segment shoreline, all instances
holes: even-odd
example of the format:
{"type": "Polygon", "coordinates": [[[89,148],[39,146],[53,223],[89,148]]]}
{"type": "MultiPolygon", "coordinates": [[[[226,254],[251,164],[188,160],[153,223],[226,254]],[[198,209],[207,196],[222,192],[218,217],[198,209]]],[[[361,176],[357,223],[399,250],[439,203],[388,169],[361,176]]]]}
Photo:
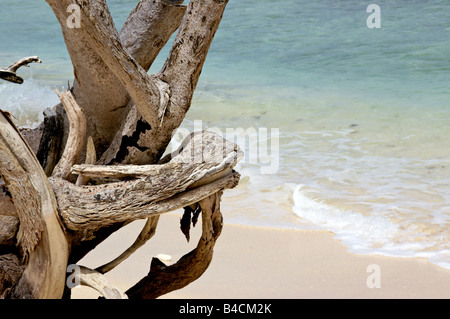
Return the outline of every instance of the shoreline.
{"type": "MultiPolygon", "coordinates": [[[[359,255],[349,252],[346,247],[333,237],[333,232],[313,230],[273,229],[260,227],[225,224],[222,233],[216,244],[214,256],[210,266],[200,278],[186,287],[160,297],[162,299],[297,299],[310,298],[314,299],[343,298],[351,299],[400,298],[450,298],[450,271],[439,267],[421,258],[388,257],[379,255],[359,255]]],[[[179,214],[170,213],[161,216],[156,234],[149,242],[121,264],[105,276],[118,287],[125,291],[148,273],[151,257],[161,254],[171,255],[174,262],[195,247],[201,231],[200,225],[191,229],[191,241],[188,243],[179,229],[179,214]]],[[[145,221],[136,221],[117,232],[82,260],[79,264],[93,268],[109,261],[124,250],[134,241],[145,221]]],[[[88,287],[77,287],[72,290],[74,299],[97,298],[98,293],[88,287]]]]}

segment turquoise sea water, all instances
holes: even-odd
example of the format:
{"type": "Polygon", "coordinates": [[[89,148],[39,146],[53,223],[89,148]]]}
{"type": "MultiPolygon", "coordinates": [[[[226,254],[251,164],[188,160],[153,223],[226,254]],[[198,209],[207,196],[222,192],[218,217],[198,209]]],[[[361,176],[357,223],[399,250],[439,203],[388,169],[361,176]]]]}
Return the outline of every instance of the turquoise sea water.
{"type": "MultiPolygon", "coordinates": [[[[368,28],[366,8],[372,1],[230,0],[204,67],[191,109],[183,125],[183,129],[214,128],[222,131],[242,129],[240,136],[255,132],[254,139],[235,139],[248,153],[237,169],[243,174],[240,186],[224,194],[224,217],[226,222],[275,227],[330,230],[352,251],[357,253],[426,258],[439,266],[450,269],[450,33],[449,2],[445,0],[377,1],[381,11],[381,28],[368,28]],[[267,151],[251,145],[254,140],[268,144],[267,151]]],[[[0,10],[3,14],[0,20],[0,66],[6,66],[23,56],[38,55],[45,63],[18,71],[27,81],[21,86],[0,82],[0,106],[13,112],[22,125],[36,125],[43,109],[58,102],[52,88],[73,81],[71,64],[56,20],[45,1],[1,0],[0,10]]],[[[109,2],[118,29],[137,1],[115,0],[109,2]]],[[[150,71],[158,71],[168,51],[166,47],[150,71]]]]}

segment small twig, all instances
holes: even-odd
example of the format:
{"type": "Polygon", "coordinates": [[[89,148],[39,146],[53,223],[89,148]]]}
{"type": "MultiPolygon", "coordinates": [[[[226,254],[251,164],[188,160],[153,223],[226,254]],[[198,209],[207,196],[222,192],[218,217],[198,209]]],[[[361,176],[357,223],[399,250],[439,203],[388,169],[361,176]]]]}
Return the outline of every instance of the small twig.
{"type": "Polygon", "coordinates": [[[117,266],[123,261],[133,254],[137,249],[141,247],[150,239],[151,239],[156,232],[157,225],[159,220],[159,215],[152,217],[148,218],[146,223],[144,227],[139,235],[133,244],[126,250],[122,254],[112,261],[102,266],[95,269],[97,271],[103,274],[111,270],[117,266]]]}
{"type": "Polygon", "coordinates": [[[32,56],[30,57],[24,58],[14,63],[7,68],[6,69],[2,68],[0,68],[0,78],[14,83],[21,84],[23,83],[23,78],[22,78],[16,74],[16,72],[20,67],[24,66],[28,66],[29,63],[42,63],[42,61],[36,56],[32,56]]]}
{"type": "Polygon", "coordinates": [[[100,293],[107,299],[128,299],[127,295],[118,288],[113,286],[105,277],[105,276],[92,269],[83,266],[79,266],[79,270],[74,273],[74,279],[79,281],[80,284],[86,286],[90,287],[96,290],[100,293]]]}

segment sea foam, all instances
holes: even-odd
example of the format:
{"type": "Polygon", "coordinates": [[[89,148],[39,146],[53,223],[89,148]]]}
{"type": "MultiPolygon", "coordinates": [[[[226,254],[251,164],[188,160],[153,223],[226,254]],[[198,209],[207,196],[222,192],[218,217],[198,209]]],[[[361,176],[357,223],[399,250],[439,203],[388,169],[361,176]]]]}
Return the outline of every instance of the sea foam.
{"type": "MultiPolygon", "coordinates": [[[[406,235],[400,224],[396,223],[385,216],[381,215],[365,215],[355,211],[343,210],[314,199],[311,193],[305,185],[298,184],[295,188],[293,195],[294,204],[292,208],[293,212],[305,223],[311,223],[320,227],[324,230],[332,231],[337,239],[347,246],[349,251],[357,254],[370,255],[376,254],[394,257],[409,257],[426,258],[431,262],[443,268],[450,269],[450,249],[436,249],[434,240],[423,240],[419,241],[406,235]]],[[[441,240],[445,241],[445,237],[441,240]]]]}
{"type": "Polygon", "coordinates": [[[308,197],[308,193],[304,189],[304,185],[297,185],[294,191],[293,196],[294,204],[293,209],[294,213],[304,221],[313,223],[336,233],[339,239],[345,242],[351,246],[357,246],[360,251],[365,249],[369,250],[374,246],[384,245],[394,236],[397,231],[397,227],[384,216],[364,216],[363,214],[353,211],[347,211],[339,209],[308,197]]]}
{"type": "Polygon", "coordinates": [[[0,84],[0,108],[11,113],[12,114],[17,125],[24,127],[33,127],[37,125],[42,121],[43,117],[42,111],[51,106],[52,107],[60,102],[55,92],[47,85],[42,82],[29,77],[29,78],[24,79],[24,83],[20,85],[12,83],[6,82],[0,84]]]}

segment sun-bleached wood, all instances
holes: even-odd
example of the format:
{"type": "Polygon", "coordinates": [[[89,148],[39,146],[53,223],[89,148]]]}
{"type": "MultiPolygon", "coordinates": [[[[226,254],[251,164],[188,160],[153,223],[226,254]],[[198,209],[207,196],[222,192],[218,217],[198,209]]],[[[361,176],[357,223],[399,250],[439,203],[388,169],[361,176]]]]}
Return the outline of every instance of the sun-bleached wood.
{"type": "MultiPolygon", "coordinates": [[[[98,269],[102,271],[109,271],[144,244],[153,235],[160,214],[183,207],[201,207],[203,234],[196,250],[184,256],[180,261],[166,269],[153,260],[150,272],[152,279],[145,279],[133,289],[132,298],[152,298],[189,284],[206,270],[212,257],[213,247],[223,225],[219,208],[222,191],[236,186],[241,176],[232,169],[242,156],[237,146],[210,132],[199,132],[188,137],[178,150],[161,159],[174,130],[179,127],[189,109],[209,47],[221,20],[227,1],[211,0],[191,0],[187,6],[176,0],[141,0],[130,14],[121,32],[117,31],[105,0],[47,0],[60,24],[74,69],[75,81],[72,88],[58,94],[62,102],[46,114],[46,120],[37,129],[27,133],[29,140],[38,141],[37,153],[44,166],[44,170],[7,114],[2,113],[5,126],[0,124],[0,174],[5,183],[0,198],[0,207],[8,209],[3,214],[5,236],[1,237],[0,274],[0,296],[18,298],[56,298],[69,295],[65,286],[66,265],[76,263],[111,234],[136,219],[148,219],[146,224],[134,244],[116,259],[98,269]],[[153,75],[147,72],[157,54],[178,27],[179,30],[163,68],[153,75]],[[67,26],[68,8],[72,4],[79,5],[81,16],[80,29],[67,26]],[[9,249],[17,243],[19,252],[9,249]],[[78,165],[85,154],[84,165],[78,165]]],[[[84,269],[85,282],[106,294],[104,287],[111,287],[97,271],[84,269]]]]}
{"type": "Polygon", "coordinates": [[[120,288],[116,287],[109,281],[100,273],[96,271],[86,267],[82,266],[77,266],[78,268],[73,275],[73,280],[78,281],[82,285],[90,287],[94,289],[107,299],[128,299],[127,295],[123,292],[122,292],[120,288]]]}
{"type": "MultiPolygon", "coordinates": [[[[89,165],[90,164],[95,164],[97,160],[96,155],[95,146],[93,140],[91,136],[90,135],[87,142],[86,153],[85,164],[89,165]]],[[[88,176],[84,176],[81,174],[80,173],[75,184],[78,186],[85,185],[89,182],[89,178],[88,176]]],[[[72,168],[71,171],[73,172],[72,168]]]]}
{"type": "Polygon", "coordinates": [[[6,68],[0,68],[0,79],[6,80],[14,83],[21,84],[23,83],[23,78],[22,78],[16,74],[17,70],[22,66],[26,66],[31,63],[42,63],[42,62],[39,57],[35,56],[30,56],[32,57],[27,57],[19,60],[14,63],[8,67],[6,68]]]}
{"type": "MultiPolygon", "coordinates": [[[[159,165],[149,165],[144,169],[139,170],[138,174],[147,173],[134,180],[100,185],[79,187],[73,184],[57,178],[50,178],[57,200],[61,216],[67,228],[74,230],[94,230],[100,227],[120,222],[145,218],[192,204],[206,196],[225,188],[234,186],[236,175],[231,171],[243,154],[236,145],[223,139],[218,134],[206,131],[194,134],[186,139],[190,141],[167,163],[159,165]]],[[[130,170],[126,166],[120,166],[116,171],[114,166],[90,166],[78,165],[79,172],[85,175],[104,176],[127,176],[130,170]]]]}
{"type": "MultiPolygon", "coordinates": [[[[63,3],[59,0],[47,0],[61,26],[65,42],[74,68],[75,78],[73,85],[73,92],[77,97],[77,101],[85,112],[88,127],[87,132],[88,136],[92,136],[99,156],[104,152],[111,142],[127,116],[132,104],[128,93],[116,76],[99,55],[94,48],[91,38],[80,34],[83,28],[76,29],[68,28],[67,19],[70,13],[66,13],[68,2],[63,3]]],[[[131,12],[119,34],[120,40],[125,50],[147,71],[159,53],[181,22],[186,8],[180,1],[158,0],[141,0],[131,12]]],[[[97,16],[96,19],[102,19],[102,16],[97,16]]],[[[105,14],[110,14],[106,10],[105,14]]]]}
{"type": "Polygon", "coordinates": [[[148,218],[141,232],[133,244],[120,255],[116,258],[110,262],[106,264],[95,269],[97,271],[102,274],[108,272],[113,269],[130,256],[138,249],[144,245],[147,241],[153,237],[156,232],[157,227],[159,219],[159,215],[152,217],[148,218]]]}
{"type": "Polygon", "coordinates": [[[168,266],[163,263],[157,258],[152,259],[150,271],[147,276],[142,279],[135,285],[125,292],[130,299],[152,299],[169,292],[183,288],[197,279],[206,271],[213,257],[213,251],[216,241],[221,233],[223,225],[223,219],[220,210],[220,202],[221,192],[217,192],[199,201],[202,213],[202,234],[196,248],[181,258],[172,265],[168,266]]]}
{"type": "Polygon", "coordinates": [[[69,134],[65,148],[60,160],[53,171],[52,176],[57,178],[68,179],[70,174],[71,167],[77,162],[84,148],[86,135],[86,120],[83,112],[70,90],[66,91],[64,88],[62,93],[55,89],[56,93],[60,99],[65,109],[70,125],[69,134]]]}
{"type": "Polygon", "coordinates": [[[4,179],[13,200],[20,223],[17,238],[23,260],[21,265],[24,269],[20,278],[9,293],[11,297],[30,298],[60,298],[63,292],[66,272],[65,270],[69,253],[67,241],[58,216],[56,199],[45,174],[35,156],[21,135],[19,131],[8,116],[1,112],[0,117],[0,174],[4,179]]]}

